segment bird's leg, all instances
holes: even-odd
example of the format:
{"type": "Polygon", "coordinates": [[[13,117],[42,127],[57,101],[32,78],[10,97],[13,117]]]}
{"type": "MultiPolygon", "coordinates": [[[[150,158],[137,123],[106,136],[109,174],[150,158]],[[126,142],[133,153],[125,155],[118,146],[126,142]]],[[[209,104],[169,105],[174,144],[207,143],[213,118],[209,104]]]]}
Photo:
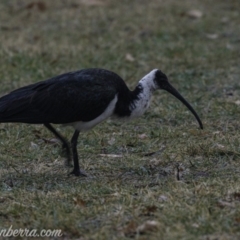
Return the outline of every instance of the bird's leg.
{"type": "Polygon", "coordinates": [[[73,174],[76,176],[88,176],[85,173],[80,170],[78,158],[77,147],[77,143],[78,137],[80,132],[77,130],[76,129],[71,140],[71,144],[73,156],[74,168],[72,172],[70,173],[73,174]]]}
{"type": "Polygon", "coordinates": [[[49,123],[45,123],[44,126],[56,136],[62,143],[62,148],[66,150],[67,158],[67,165],[70,166],[71,164],[71,153],[69,145],[65,138],[56,131],[49,123]]]}

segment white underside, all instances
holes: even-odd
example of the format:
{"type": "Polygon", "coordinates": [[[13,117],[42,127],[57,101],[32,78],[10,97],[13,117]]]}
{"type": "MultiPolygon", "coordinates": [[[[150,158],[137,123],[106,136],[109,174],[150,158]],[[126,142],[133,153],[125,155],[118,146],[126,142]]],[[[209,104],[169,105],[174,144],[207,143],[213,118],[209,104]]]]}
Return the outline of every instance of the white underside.
{"type": "Polygon", "coordinates": [[[111,102],[110,102],[108,106],[103,113],[96,118],[91,121],[87,122],[75,122],[64,125],[71,126],[77,130],[81,131],[85,131],[89,130],[95,126],[96,125],[100,123],[112,115],[114,111],[116,103],[118,99],[117,94],[111,102]]]}

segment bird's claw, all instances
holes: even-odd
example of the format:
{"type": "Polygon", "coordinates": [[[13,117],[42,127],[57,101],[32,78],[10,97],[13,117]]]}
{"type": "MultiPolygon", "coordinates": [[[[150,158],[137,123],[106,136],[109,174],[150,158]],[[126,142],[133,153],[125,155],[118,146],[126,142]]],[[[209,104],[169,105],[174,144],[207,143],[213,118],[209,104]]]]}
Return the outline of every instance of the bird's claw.
{"type": "Polygon", "coordinates": [[[79,169],[73,169],[73,171],[69,173],[75,175],[76,176],[87,177],[87,174],[83,171],[82,171],[79,169]]]}

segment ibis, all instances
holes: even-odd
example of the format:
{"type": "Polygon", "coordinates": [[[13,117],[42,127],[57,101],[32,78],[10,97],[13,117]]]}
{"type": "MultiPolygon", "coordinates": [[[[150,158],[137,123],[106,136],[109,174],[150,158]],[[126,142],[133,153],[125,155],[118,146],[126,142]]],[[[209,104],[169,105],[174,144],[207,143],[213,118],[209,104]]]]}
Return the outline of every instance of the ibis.
{"type": "Polygon", "coordinates": [[[110,117],[128,119],[133,119],[144,114],[149,106],[151,97],[155,90],[162,89],[170,93],[182,102],[192,113],[198,122],[201,129],[203,128],[200,118],[192,107],[170,83],[167,77],[161,70],[155,69],[150,72],[141,79],[133,91],[129,90],[123,79],[115,73],[108,70],[95,68],[91,68],[67,73],[42,81],[19,88],[5,95],[0,98],[0,123],[15,122],[33,124],[42,124],[49,130],[62,142],[62,146],[66,150],[69,164],[72,160],[74,168],[71,173],[77,176],[86,176],[85,172],[79,168],[79,164],[77,148],[77,142],[80,132],[88,130],[110,117]],[[71,140],[71,144],[54,128],[52,124],[60,124],[64,126],[71,126],[75,129],[71,140]]]}

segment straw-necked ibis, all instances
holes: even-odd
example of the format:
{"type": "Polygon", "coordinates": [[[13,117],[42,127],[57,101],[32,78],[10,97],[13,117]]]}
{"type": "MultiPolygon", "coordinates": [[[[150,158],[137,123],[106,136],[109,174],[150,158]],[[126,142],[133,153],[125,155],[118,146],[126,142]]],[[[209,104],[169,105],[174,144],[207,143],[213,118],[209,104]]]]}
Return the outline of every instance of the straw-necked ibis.
{"type": "Polygon", "coordinates": [[[136,87],[133,91],[129,90],[122,78],[115,73],[108,70],[93,68],[63,74],[44,81],[38,82],[15,90],[0,98],[0,122],[16,122],[34,124],[42,124],[52,132],[62,143],[67,153],[69,163],[73,157],[74,168],[71,173],[77,176],[86,175],[80,170],[77,149],[77,140],[80,132],[91,129],[92,128],[109,117],[113,116],[119,118],[131,119],[143,115],[149,106],[151,97],[154,91],[158,89],[164,89],[180,100],[193,114],[197,120],[202,130],[203,127],[202,122],[192,107],[169,82],[167,76],[158,69],[153,70],[141,79],[136,87]],[[75,130],[71,140],[71,148],[68,143],[54,128],[51,124],[60,124],[72,126],[75,130]]]}

